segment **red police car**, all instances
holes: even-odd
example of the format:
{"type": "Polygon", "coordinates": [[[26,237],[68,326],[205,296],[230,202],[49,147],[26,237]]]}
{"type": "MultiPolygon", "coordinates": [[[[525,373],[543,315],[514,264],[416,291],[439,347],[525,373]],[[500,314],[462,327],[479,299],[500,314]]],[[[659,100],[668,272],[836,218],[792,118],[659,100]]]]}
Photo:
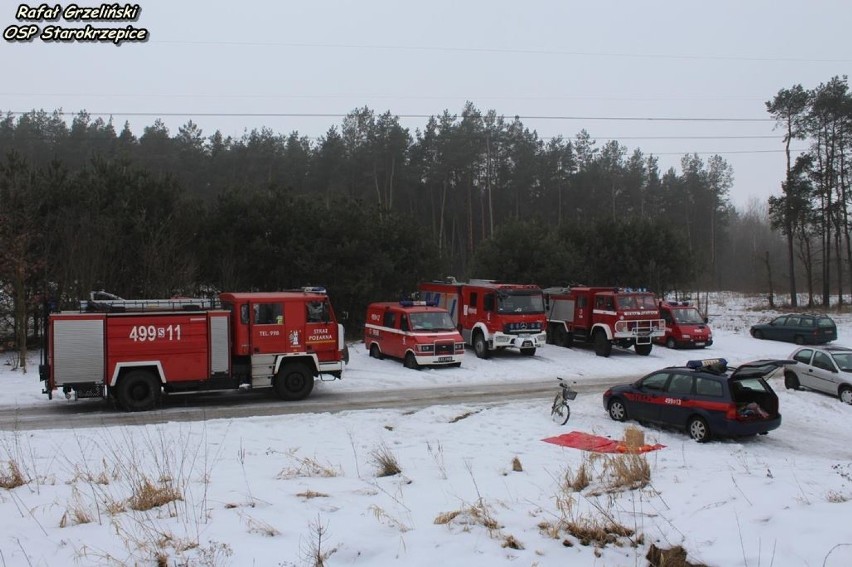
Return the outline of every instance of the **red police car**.
{"type": "Polygon", "coordinates": [[[603,405],[613,420],[620,421],[627,419],[675,427],[686,430],[695,441],[704,442],[715,436],[747,436],[766,433],[779,427],[781,423],[778,398],[765,378],[781,366],[797,363],[791,360],[759,360],[741,365],[735,369],[728,368],[726,359],[692,360],[682,367],[669,367],[650,373],[633,383],[610,388],[603,394],[603,405]]]}

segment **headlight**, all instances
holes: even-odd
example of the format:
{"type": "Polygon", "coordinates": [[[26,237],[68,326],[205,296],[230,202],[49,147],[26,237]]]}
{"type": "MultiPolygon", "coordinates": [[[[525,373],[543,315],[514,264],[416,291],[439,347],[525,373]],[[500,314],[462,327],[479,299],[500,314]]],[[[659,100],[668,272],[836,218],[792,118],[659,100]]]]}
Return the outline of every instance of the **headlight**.
{"type": "Polygon", "coordinates": [[[425,353],[434,352],[434,345],[432,344],[418,344],[417,346],[417,350],[425,353]]]}

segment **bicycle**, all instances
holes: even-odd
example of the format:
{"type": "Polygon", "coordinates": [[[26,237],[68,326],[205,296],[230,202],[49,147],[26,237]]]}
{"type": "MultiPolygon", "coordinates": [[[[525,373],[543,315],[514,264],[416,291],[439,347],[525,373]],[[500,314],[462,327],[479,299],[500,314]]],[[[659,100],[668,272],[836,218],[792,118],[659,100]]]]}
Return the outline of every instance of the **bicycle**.
{"type": "Polygon", "coordinates": [[[551,417],[554,422],[560,425],[566,424],[570,417],[570,408],[567,401],[576,399],[577,393],[565,381],[563,378],[557,377],[560,389],[554,399],[551,412],[551,417]]]}

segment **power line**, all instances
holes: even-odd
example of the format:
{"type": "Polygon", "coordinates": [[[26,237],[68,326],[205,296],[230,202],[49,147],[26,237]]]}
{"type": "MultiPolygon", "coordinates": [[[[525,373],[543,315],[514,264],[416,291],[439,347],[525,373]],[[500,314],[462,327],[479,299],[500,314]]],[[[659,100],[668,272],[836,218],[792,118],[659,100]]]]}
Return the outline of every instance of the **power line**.
{"type": "MultiPolygon", "coordinates": [[[[771,118],[694,117],[679,117],[601,116],[540,115],[512,115],[508,118],[529,120],[580,121],[636,121],[659,122],[744,122],[759,123],[776,122],[771,118]]],[[[126,116],[149,117],[221,117],[266,118],[339,118],[348,116],[351,112],[341,113],[305,113],[293,112],[289,113],[223,112],[103,112],[85,111],[89,116],[126,116]]],[[[391,114],[397,118],[408,118],[427,119],[442,116],[439,114],[391,114]]],[[[76,116],[78,112],[54,111],[55,114],[63,116],[76,116]]],[[[12,115],[23,115],[32,111],[7,111],[12,115]]],[[[501,115],[504,119],[507,115],[501,115]]]]}
{"type": "Polygon", "coordinates": [[[568,50],[530,49],[481,47],[374,44],[324,43],[248,41],[176,40],[153,40],[149,43],[173,45],[210,45],[256,47],[274,47],[351,49],[424,51],[431,52],[542,55],[553,55],[583,57],[598,57],[646,59],[736,61],[753,62],[820,63],[850,63],[852,59],[829,59],[777,57],[720,56],[708,55],[655,54],[643,53],[574,51],[568,50]]]}
{"type": "Polygon", "coordinates": [[[62,93],[30,92],[0,92],[0,96],[34,96],[104,98],[161,98],[224,99],[304,99],[308,100],[323,99],[372,99],[395,100],[445,100],[449,99],[468,100],[528,100],[541,101],[580,100],[636,102],[671,101],[695,101],[734,100],[765,101],[767,97],[742,95],[726,96],[667,96],[663,97],[645,96],[568,95],[540,95],[530,96],[490,95],[482,96],[460,95],[404,95],[357,93],[347,94],[244,94],[172,93],[80,93],[66,92],[62,93]]]}

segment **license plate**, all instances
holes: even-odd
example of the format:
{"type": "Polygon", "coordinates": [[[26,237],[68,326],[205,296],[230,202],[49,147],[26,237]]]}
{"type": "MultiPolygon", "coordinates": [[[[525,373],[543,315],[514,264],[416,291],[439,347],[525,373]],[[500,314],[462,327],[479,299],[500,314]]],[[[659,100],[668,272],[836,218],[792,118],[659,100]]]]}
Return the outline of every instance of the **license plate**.
{"type": "Polygon", "coordinates": [[[703,342],[696,342],[695,345],[696,347],[700,347],[705,346],[705,343],[703,342]]]}
{"type": "Polygon", "coordinates": [[[442,356],[437,358],[439,363],[444,362],[452,362],[452,357],[446,356],[442,356]]]}

